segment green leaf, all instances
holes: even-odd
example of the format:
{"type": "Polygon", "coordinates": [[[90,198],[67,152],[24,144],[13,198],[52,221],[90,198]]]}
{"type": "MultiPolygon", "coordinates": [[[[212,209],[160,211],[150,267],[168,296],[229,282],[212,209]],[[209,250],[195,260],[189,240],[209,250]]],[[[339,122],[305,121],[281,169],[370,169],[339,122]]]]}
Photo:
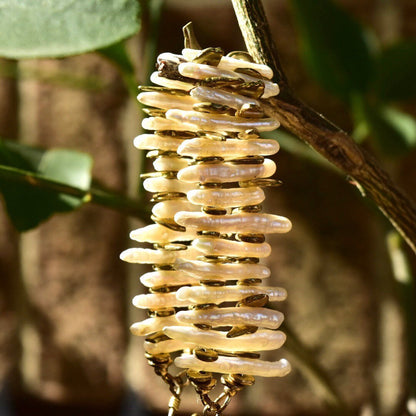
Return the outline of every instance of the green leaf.
{"type": "MultiPolygon", "coordinates": [[[[92,160],[88,155],[77,151],[60,149],[45,151],[2,140],[0,144],[0,166],[9,167],[21,173],[36,173],[42,177],[65,185],[74,186],[80,189],[89,189],[91,178],[92,160]]],[[[80,206],[84,201],[79,198],[40,188],[24,183],[7,180],[0,174],[0,192],[2,193],[6,209],[10,218],[15,226],[21,232],[35,227],[55,213],[70,211],[80,206]]]]}
{"type": "Polygon", "coordinates": [[[357,124],[356,130],[363,134],[362,139],[366,136],[373,137],[376,145],[383,153],[389,156],[398,156],[403,155],[416,146],[416,120],[412,116],[390,106],[372,106],[367,103],[363,103],[359,115],[355,118],[360,120],[357,124]]]}
{"type": "Polygon", "coordinates": [[[330,0],[292,0],[292,5],[299,32],[299,38],[304,61],[311,74],[321,86],[342,99],[348,102],[352,92],[365,92],[371,78],[373,62],[367,36],[360,24],[330,0]]]}
{"type": "Polygon", "coordinates": [[[375,94],[382,100],[386,101],[403,100],[411,98],[416,98],[416,41],[412,40],[407,40],[396,44],[381,53],[376,63],[375,73],[374,90],[375,94]]]}
{"type": "Polygon", "coordinates": [[[44,150],[35,147],[31,147],[19,144],[18,142],[0,139],[0,163],[6,165],[20,168],[31,171],[36,171],[43,156],[45,152],[44,150]]]}
{"type": "Polygon", "coordinates": [[[139,30],[138,14],[139,10],[139,2],[134,0],[4,0],[0,2],[0,56],[17,59],[43,57],[60,57],[83,53],[105,47],[132,35],[139,30]]]}
{"type": "MultiPolygon", "coordinates": [[[[76,187],[83,190],[88,190],[91,182],[92,159],[87,154],[71,150],[59,149],[53,149],[45,152],[39,165],[38,172],[45,177],[64,184],[76,187]]],[[[64,203],[62,210],[65,211],[75,209],[84,202],[81,199],[71,196],[58,193],[57,198],[64,203]]]]}

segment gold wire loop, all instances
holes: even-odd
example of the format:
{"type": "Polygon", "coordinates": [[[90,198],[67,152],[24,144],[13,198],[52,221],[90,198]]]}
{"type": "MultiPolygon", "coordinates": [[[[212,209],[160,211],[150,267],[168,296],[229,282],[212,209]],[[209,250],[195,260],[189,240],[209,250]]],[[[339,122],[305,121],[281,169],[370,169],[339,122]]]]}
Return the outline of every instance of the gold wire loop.
{"type": "Polygon", "coordinates": [[[179,397],[180,396],[172,395],[169,401],[169,411],[168,415],[173,415],[179,410],[180,402],[181,401],[179,397]]]}
{"type": "MultiPolygon", "coordinates": [[[[209,416],[213,415],[218,416],[216,415],[221,415],[221,406],[217,403],[215,401],[211,401],[208,397],[210,403],[206,403],[206,404],[203,402],[205,405],[203,413],[204,416],[209,416]]],[[[202,395],[201,398],[202,400],[202,395]]]]}
{"type": "Polygon", "coordinates": [[[213,409],[208,405],[207,404],[204,408],[203,412],[203,416],[215,416],[219,415],[217,411],[213,409]]]}
{"type": "Polygon", "coordinates": [[[219,405],[220,406],[219,409],[220,413],[229,405],[232,396],[230,391],[225,391],[219,395],[215,401],[215,403],[219,405]]]}

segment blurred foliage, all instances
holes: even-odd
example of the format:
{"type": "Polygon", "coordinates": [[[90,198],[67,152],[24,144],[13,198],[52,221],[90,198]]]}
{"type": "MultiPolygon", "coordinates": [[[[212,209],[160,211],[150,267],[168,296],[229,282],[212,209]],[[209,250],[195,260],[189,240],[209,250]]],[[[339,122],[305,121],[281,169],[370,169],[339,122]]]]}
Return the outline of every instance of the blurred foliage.
{"type": "Polygon", "coordinates": [[[306,66],[313,77],[327,90],[348,102],[353,92],[365,93],[368,87],[371,78],[373,63],[372,55],[366,33],[362,28],[352,17],[345,13],[331,1],[327,0],[292,0],[294,15],[297,22],[301,49],[306,66]]]}
{"type": "MultiPolygon", "coordinates": [[[[300,48],[303,60],[308,71],[321,87],[343,101],[350,111],[354,126],[352,136],[358,142],[367,142],[383,156],[398,164],[397,157],[407,155],[416,145],[416,119],[400,108],[401,101],[416,100],[416,40],[400,40],[384,49],[379,46],[375,37],[332,0],[291,0],[294,17],[297,23],[300,48]]],[[[388,250],[390,254],[394,277],[400,284],[398,302],[403,307],[403,319],[406,325],[406,333],[409,370],[406,376],[408,385],[407,402],[416,393],[416,379],[414,371],[416,364],[415,305],[414,301],[415,291],[414,281],[404,253],[401,248],[401,239],[395,232],[387,237],[388,250]]],[[[382,281],[376,281],[380,291],[384,290],[382,281]]]]}
{"type": "Polygon", "coordinates": [[[113,44],[99,50],[98,51],[99,53],[110,61],[117,66],[122,73],[127,75],[134,76],[134,66],[130,57],[126,49],[125,43],[122,41],[113,44]]]}
{"type": "Polygon", "coordinates": [[[292,6],[298,29],[300,47],[305,65],[311,75],[322,87],[342,100],[349,106],[355,123],[353,137],[360,142],[370,139],[376,148],[383,154],[390,157],[403,155],[416,146],[416,121],[412,116],[389,104],[390,102],[410,99],[416,97],[416,41],[401,41],[384,50],[378,50],[374,38],[358,22],[331,0],[292,0],[292,6]]]}
{"type": "Polygon", "coordinates": [[[135,77],[135,69],[132,61],[127,51],[126,46],[124,40],[100,49],[97,52],[114,64],[120,72],[127,87],[131,95],[137,95],[137,81],[135,77]]]}
{"type": "Polygon", "coordinates": [[[412,99],[416,98],[416,40],[404,40],[397,43],[380,52],[376,58],[375,70],[374,75],[373,92],[378,99],[382,101],[396,101],[412,99]]]}
{"type": "Polygon", "coordinates": [[[19,144],[12,141],[0,140],[0,190],[3,195],[6,209],[10,218],[18,231],[25,231],[35,227],[55,213],[71,211],[82,204],[83,200],[77,197],[41,188],[37,186],[37,178],[50,180],[63,185],[73,186],[79,189],[85,190],[89,188],[91,179],[92,160],[87,154],[72,150],[54,149],[47,151],[19,144]],[[26,183],[16,182],[12,177],[25,177],[31,178],[26,183]]]}
{"type": "MultiPolygon", "coordinates": [[[[56,0],[52,2],[34,2],[27,0],[8,0],[1,4],[0,21],[2,28],[0,35],[0,56],[9,58],[58,57],[78,54],[90,51],[98,51],[118,67],[130,89],[136,90],[136,82],[134,78],[134,67],[121,39],[127,38],[139,30],[139,2],[135,0],[56,0]]],[[[74,210],[90,198],[86,191],[90,188],[91,178],[92,160],[89,155],[74,150],[54,149],[46,151],[2,139],[0,143],[0,191],[3,196],[5,207],[12,222],[19,231],[25,231],[35,227],[55,213],[74,210]],[[51,189],[45,189],[49,185],[51,189]]],[[[99,89],[97,80],[78,79],[72,74],[46,74],[35,70],[31,74],[16,72],[15,66],[4,62],[1,67],[2,75],[10,77],[29,77],[48,82],[54,82],[74,88],[99,89]]],[[[104,190],[99,190],[95,196],[107,206],[111,205],[104,190]]],[[[114,194],[112,199],[122,206],[133,205],[128,199],[121,201],[119,195],[114,194]]]]}
{"type": "Polygon", "coordinates": [[[78,54],[98,49],[117,42],[134,34],[139,30],[139,3],[135,0],[65,0],[43,1],[21,0],[9,0],[1,2],[0,21],[0,56],[16,59],[42,57],[60,57],[78,54]]]}
{"type": "Polygon", "coordinates": [[[416,144],[416,120],[412,116],[401,111],[389,105],[376,104],[370,105],[368,101],[364,100],[362,96],[357,98],[353,105],[356,126],[354,134],[354,138],[360,142],[372,135],[377,139],[375,143],[377,147],[383,154],[391,156],[397,156],[406,154],[409,149],[413,148],[416,144]]]}

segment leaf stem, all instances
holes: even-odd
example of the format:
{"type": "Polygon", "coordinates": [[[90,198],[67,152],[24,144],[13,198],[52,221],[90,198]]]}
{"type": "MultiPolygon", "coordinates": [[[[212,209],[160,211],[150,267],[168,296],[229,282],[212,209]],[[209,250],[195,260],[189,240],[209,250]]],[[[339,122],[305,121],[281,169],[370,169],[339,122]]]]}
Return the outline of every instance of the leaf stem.
{"type": "Polygon", "coordinates": [[[132,217],[147,221],[149,217],[149,213],[143,201],[137,199],[133,199],[105,189],[101,187],[96,186],[86,190],[55,181],[33,172],[2,165],[0,165],[0,179],[20,183],[27,184],[53,192],[74,196],[81,199],[85,202],[89,202],[109,208],[132,217]]]}

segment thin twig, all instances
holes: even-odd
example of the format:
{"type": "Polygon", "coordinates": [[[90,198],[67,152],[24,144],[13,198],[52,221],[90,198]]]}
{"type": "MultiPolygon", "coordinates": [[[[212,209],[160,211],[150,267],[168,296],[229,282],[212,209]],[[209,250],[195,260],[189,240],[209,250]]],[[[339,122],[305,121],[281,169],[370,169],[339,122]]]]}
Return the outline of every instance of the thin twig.
{"type": "Polygon", "coordinates": [[[281,90],[278,96],[262,101],[262,106],[268,115],[278,120],[289,131],[299,137],[333,164],[347,174],[349,180],[366,196],[373,200],[378,207],[402,236],[416,254],[416,210],[412,202],[393,182],[389,176],[380,166],[376,159],[354,142],[351,137],[320,114],[306,105],[295,96],[289,86],[279,61],[276,47],[273,41],[261,1],[257,0],[231,0],[248,50],[257,62],[269,65],[274,71],[274,80],[278,82],[281,90]]]}
{"type": "Polygon", "coordinates": [[[12,182],[26,184],[42,189],[57,193],[61,193],[79,198],[85,202],[89,202],[103,206],[142,220],[148,221],[149,213],[146,209],[145,205],[142,201],[130,198],[102,188],[95,187],[85,190],[52,180],[32,172],[2,165],[0,165],[0,178],[12,182]]]}

